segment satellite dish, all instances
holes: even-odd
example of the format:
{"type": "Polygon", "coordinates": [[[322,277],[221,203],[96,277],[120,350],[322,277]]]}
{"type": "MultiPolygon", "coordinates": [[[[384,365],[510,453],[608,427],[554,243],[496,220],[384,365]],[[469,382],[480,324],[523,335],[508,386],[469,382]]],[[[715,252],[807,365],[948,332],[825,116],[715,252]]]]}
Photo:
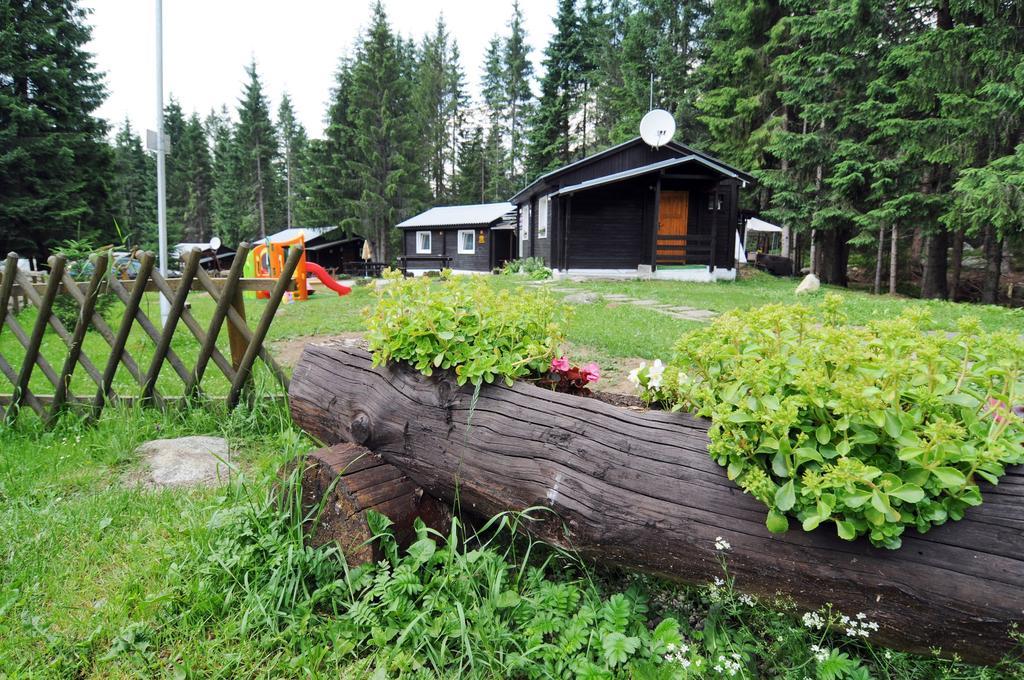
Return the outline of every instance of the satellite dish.
{"type": "Polygon", "coordinates": [[[216,251],[221,247],[222,243],[220,238],[215,236],[210,239],[209,245],[209,249],[215,251],[216,251]]]}
{"type": "Polygon", "coordinates": [[[653,109],[644,115],[640,123],[640,134],[642,139],[651,146],[657,148],[663,146],[671,140],[675,131],[675,122],[672,114],[662,109],[653,109]]]}

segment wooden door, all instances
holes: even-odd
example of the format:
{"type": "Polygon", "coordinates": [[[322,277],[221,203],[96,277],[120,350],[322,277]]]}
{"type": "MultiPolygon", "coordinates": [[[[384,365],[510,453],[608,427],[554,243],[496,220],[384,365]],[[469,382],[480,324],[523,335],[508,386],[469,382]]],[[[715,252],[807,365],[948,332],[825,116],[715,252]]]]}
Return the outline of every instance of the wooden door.
{"type": "Polygon", "coordinates": [[[675,264],[684,264],[686,257],[686,236],[688,232],[689,200],[689,191],[662,191],[660,196],[657,237],[657,259],[658,263],[675,264]]]}

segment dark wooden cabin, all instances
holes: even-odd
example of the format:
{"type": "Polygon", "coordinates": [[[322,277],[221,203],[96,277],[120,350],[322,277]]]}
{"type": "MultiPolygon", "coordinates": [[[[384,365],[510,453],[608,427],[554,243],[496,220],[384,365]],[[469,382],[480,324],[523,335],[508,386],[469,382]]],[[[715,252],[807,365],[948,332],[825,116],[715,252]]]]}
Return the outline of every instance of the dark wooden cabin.
{"type": "Polygon", "coordinates": [[[519,257],[539,256],[552,268],[571,274],[632,275],[649,270],[655,277],[703,281],[735,278],[739,191],[754,179],[748,174],[675,141],[654,149],[638,137],[540,176],[510,200],[517,208],[517,252],[519,257]]]}
{"type": "Polygon", "coordinates": [[[396,225],[402,232],[403,255],[399,258],[403,270],[415,275],[447,268],[457,273],[486,273],[500,267],[507,261],[516,257],[517,235],[515,228],[515,208],[509,202],[485,204],[436,207],[396,225]]]}

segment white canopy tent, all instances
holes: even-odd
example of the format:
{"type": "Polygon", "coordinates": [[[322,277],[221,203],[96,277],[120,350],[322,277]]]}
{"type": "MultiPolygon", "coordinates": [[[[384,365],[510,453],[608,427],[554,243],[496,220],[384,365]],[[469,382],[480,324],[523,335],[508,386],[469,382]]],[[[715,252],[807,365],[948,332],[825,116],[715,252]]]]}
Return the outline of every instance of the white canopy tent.
{"type": "Polygon", "coordinates": [[[750,232],[777,233],[781,234],[783,231],[782,227],[772,224],[755,217],[752,217],[747,220],[745,227],[746,231],[750,232]]]}

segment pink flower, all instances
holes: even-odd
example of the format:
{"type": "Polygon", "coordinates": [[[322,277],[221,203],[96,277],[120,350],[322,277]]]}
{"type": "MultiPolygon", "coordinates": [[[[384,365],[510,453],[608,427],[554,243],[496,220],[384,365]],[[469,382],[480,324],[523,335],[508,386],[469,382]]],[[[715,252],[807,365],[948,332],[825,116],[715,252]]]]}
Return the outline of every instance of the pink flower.
{"type": "Polygon", "coordinates": [[[551,360],[551,370],[557,372],[564,372],[570,370],[570,364],[566,356],[562,356],[562,357],[551,360]]]}
{"type": "Polygon", "coordinates": [[[989,398],[987,404],[990,413],[992,413],[996,422],[1001,424],[1006,421],[1007,405],[1003,401],[992,398],[989,398]]]}
{"type": "Polygon", "coordinates": [[[600,379],[600,371],[599,367],[596,363],[592,362],[583,365],[580,370],[583,378],[589,383],[596,382],[600,379]]]}

